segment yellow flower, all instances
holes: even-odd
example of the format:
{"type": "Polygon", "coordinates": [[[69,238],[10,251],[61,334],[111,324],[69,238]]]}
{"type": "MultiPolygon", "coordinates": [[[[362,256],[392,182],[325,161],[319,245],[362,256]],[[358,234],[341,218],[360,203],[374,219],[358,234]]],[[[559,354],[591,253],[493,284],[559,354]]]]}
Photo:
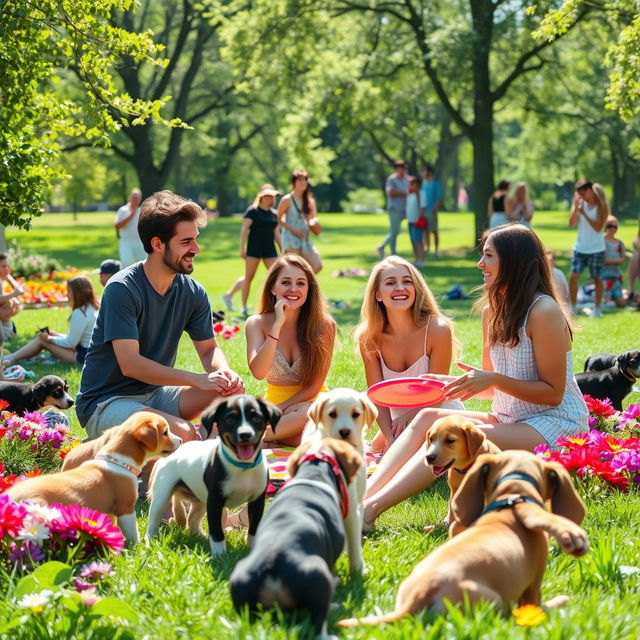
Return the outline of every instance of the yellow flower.
{"type": "Polygon", "coordinates": [[[520,626],[534,626],[543,622],[546,618],[545,612],[539,607],[535,605],[523,605],[513,610],[512,613],[516,619],[516,623],[520,626]]]}

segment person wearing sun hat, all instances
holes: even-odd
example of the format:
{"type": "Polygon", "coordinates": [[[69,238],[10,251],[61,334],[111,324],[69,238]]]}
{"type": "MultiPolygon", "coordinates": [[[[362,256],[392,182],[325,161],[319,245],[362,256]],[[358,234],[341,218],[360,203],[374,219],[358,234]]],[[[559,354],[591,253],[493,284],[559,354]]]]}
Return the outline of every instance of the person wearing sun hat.
{"type": "Polygon", "coordinates": [[[222,299],[229,311],[234,311],[232,297],[238,290],[242,290],[242,314],[248,315],[248,300],[251,284],[261,260],[268,270],[278,256],[276,243],[282,252],[282,246],[276,214],[273,208],[276,196],[280,194],[272,185],[267,183],[260,188],[252,204],[244,213],[240,236],[240,256],[245,262],[245,274],[236,280],[232,288],[222,295],[222,299]]]}

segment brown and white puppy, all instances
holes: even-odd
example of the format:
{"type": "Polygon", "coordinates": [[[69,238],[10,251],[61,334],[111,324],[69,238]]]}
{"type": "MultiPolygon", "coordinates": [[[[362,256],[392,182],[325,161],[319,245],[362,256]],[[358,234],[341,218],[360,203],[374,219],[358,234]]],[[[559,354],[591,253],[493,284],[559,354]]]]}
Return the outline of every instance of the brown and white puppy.
{"type": "MultiPolygon", "coordinates": [[[[394,611],[381,616],[344,620],[337,624],[345,627],[394,621],[425,609],[438,613],[446,612],[445,601],[461,605],[467,597],[471,604],[481,601],[493,602],[506,611],[509,603],[541,605],[541,585],[548,555],[548,535],[554,536],[562,551],[580,557],[588,552],[588,535],[579,525],[585,515],[585,509],[566,470],[559,464],[546,462],[531,453],[523,451],[509,451],[498,454],[484,454],[478,457],[453,499],[453,514],[467,529],[437,548],[418,564],[400,586],[394,611]],[[544,503],[551,501],[552,512],[545,511],[544,503]]],[[[546,606],[556,606],[560,598],[556,598],[546,606]]]]}
{"type": "Polygon", "coordinates": [[[257,532],[253,548],[247,557],[238,562],[230,578],[230,588],[234,605],[239,612],[246,607],[253,611],[271,608],[277,605],[284,610],[304,609],[308,612],[317,634],[322,638],[330,638],[326,632],[326,620],[336,582],[331,572],[345,545],[344,497],[354,501],[353,480],[363,462],[359,454],[343,440],[325,439],[317,442],[307,442],[298,447],[289,460],[288,467],[291,478],[275,497],[257,532]]]}
{"type": "Polygon", "coordinates": [[[6,492],[16,502],[29,501],[51,504],[79,504],[115,516],[127,540],[132,543],[139,542],[135,511],[137,495],[137,477],[145,463],[152,458],[173,452],[182,442],[181,438],[170,433],[167,421],[162,417],[152,412],[143,411],[132,414],[121,426],[112,427],[101,448],[78,467],[25,480],[16,484],[6,492]]]}
{"type": "MultiPolygon", "coordinates": [[[[365,431],[376,421],[378,414],[377,408],[366,395],[349,388],[337,388],[325,393],[320,394],[309,409],[308,416],[312,425],[304,430],[302,441],[317,441],[324,438],[333,438],[346,441],[352,445],[365,461],[365,431]]],[[[366,463],[359,470],[356,480],[357,510],[357,536],[361,536],[363,521],[363,510],[362,503],[366,489],[366,463]]],[[[355,537],[355,533],[350,531],[351,519],[347,525],[347,538],[355,537]]]]}
{"type": "Polygon", "coordinates": [[[449,511],[446,521],[451,527],[449,535],[453,536],[460,531],[460,525],[453,519],[451,509],[451,500],[456,493],[465,475],[479,455],[485,453],[501,453],[500,449],[487,438],[485,433],[466,417],[458,415],[451,415],[436,420],[426,435],[426,462],[431,468],[435,476],[439,476],[448,471],[448,482],[450,490],[450,500],[449,511]]]}

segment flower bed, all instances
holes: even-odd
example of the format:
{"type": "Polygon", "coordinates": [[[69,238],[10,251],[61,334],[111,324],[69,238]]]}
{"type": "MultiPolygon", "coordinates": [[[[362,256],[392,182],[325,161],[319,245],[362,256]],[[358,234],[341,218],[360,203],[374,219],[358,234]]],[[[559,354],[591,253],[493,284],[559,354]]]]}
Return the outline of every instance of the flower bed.
{"type": "MultiPolygon", "coordinates": [[[[25,290],[25,294],[20,297],[26,308],[35,308],[50,307],[58,305],[66,305],[68,301],[66,287],[66,281],[80,273],[75,268],[63,271],[53,271],[47,274],[33,275],[26,279],[18,277],[16,280],[25,290]]],[[[12,290],[5,282],[4,293],[8,293],[12,290]]]]}
{"type": "Polygon", "coordinates": [[[617,412],[608,400],[602,401],[585,396],[590,415],[589,420],[590,432],[558,439],[554,449],[544,444],[536,448],[535,453],[546,460],[558,462],[572,474],[577,486],[583,495],[592,497],[606,490],[619,490],[625,492],[640,486],[640,404],[630,405],[624,412],[617,412]]]}

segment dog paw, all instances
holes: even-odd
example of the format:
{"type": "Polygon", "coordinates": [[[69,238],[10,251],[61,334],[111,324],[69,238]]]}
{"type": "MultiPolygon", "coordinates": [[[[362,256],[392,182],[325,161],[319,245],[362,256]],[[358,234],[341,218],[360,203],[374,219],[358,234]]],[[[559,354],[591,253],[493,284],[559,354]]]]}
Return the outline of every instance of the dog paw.
{"type": "Polygon", "coordinates": [[[563,595],[559,595],[543,603],[542,606],[545,609],[549,609],[562,607],[566,605],[570,600],[569,596],[563,595]]]}
{"type": "Polygon", "coordinates": [[[224,540],[221,542],[217,542],[210,538],[210,551],[212,557],[217,556],[224,554],[226,548],[226,544],[224,540]]]}
{"type": "Polygon", "coordinates": [[[581,527],[576,526],[573,528],[568,528],[561,532],[557,539],[561,549],[566,553],[577,556],[583,556],[588,552],[589,546],[588,537],[586,533],[581,527]]]}
{"type": "Polygon", "coordinates": [[[429,534],[436,528],[435,525],[427,525],[423,527],[423,531],[425,534],[429,534]]]}

